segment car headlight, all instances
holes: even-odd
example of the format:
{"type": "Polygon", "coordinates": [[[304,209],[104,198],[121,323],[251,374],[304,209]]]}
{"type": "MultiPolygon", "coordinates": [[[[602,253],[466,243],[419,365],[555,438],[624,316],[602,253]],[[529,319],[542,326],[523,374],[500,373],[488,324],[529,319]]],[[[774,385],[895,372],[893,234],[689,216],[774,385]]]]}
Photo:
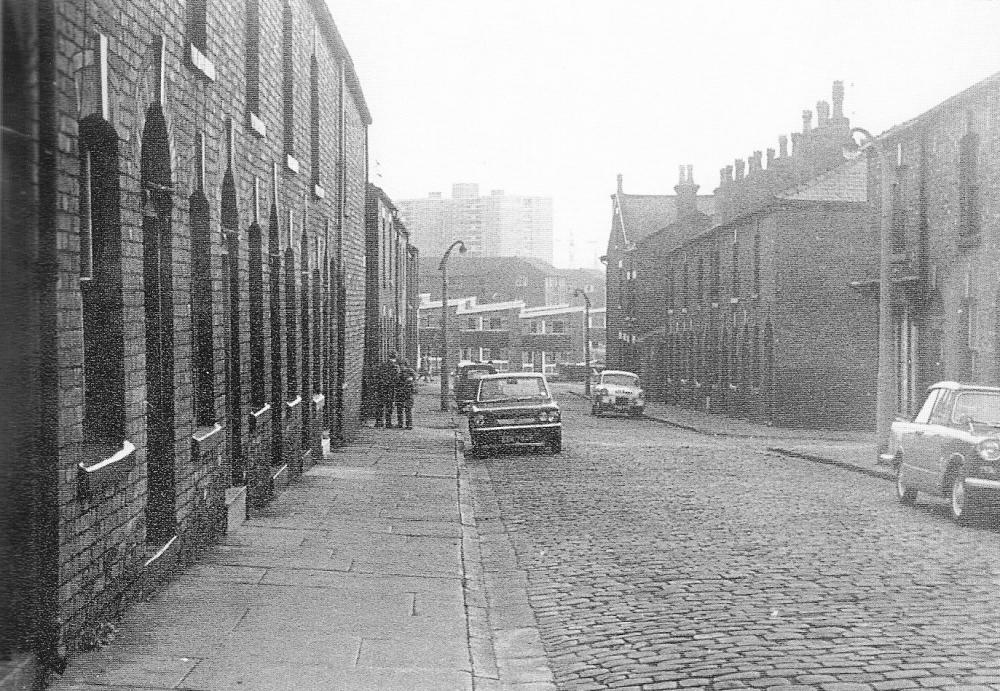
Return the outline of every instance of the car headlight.
{"type": "Polygon", "coordinates": [[[486,417],[482,414],[478,414],[473,417],[473,423],[477,426],[483,426],[486,421],[486,417]]]}
{"type": "Polygon", "coordinates": [[[560,417],[560,412],[557,410],[553,411],[550,411],[549,416],[549,421],[554,422],[555,422],[559,421],[560,417]]]}
{"type": "Polygon", "coordinates": [[[995,462],[1000,460],[1000,439],[994,438],[989,438],[981,441],[977,446],[977,451],[981,459],[990,462],[995,462]]]}

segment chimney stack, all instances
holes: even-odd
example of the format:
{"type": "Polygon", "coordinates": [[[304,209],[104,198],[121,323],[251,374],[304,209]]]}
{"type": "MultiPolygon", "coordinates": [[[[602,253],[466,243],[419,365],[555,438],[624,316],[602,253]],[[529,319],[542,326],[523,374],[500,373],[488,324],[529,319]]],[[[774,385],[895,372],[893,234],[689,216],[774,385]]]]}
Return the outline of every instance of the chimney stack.
{"type": "Polygon", "coordinates": [[[788,137],[785,135],[779,135],[779,154],[782,159],[788,156],[788,137]]]}
{"type": "Polygon", "coordinates": [[[775,149],[769,147],[766,151],[767,159],[766,157],[768,170],[771,168],[775,158],[775,149]]]}
{"type": "Polygon", "coordinates": [[[751,159],[751,172],[757,172],[759,173],[762,169],[762,152],[759,150],[755,150],[751,159]]]}
{"type": "Polygon", "coordinates": [[[687,175],[685,180],[685,166],[681,165],[679,168],[679,182],[674,188],[676,195],[677,218],[680,219],[690,216],[697,212],[697,191],[700,187],[693,182],[693,165],[687,165],[687,175]]]}
{"type": "Polygon", "coordinates": [[[791,135],[792,146],[791,149],[791,154],[793,157],[798,154],[801,154],[801,150],[802,134],[794,132],[791,135]]]}
{"type": "Polygon", "coordinates": [[[843,81],[838,80],[833,82],[832,94],[833,112],[833,118],[838,119],[843,117],[844,86],[843,81]]]}
{"type": "Polygon", "coordinates": [[[622,195],[623,189],[623,176],[620,172],[617,176],[617,193],[622,195]]]}
{"type": "Polygon", "coordinates": [[[818,127],[824,127],[829,124],[830,116],[830,106],[828,102],[820,100],[822,101],[817,102],[817,107],[818,127]]]}
{"type": "Polygon", "coordinates": [[[802,120],[803,124],[802,131],[803,134],[808,134],[811,130],[812,111],[808,110],[802,110],[802,120]]]}
{"type": "Polygon", "coordinates": [[[744,178],[745,172],[745,161],[742,159],[736,159],[734,162],[736,181],[740,181],[744,178]]]}
{"type": "Polygon", "coordinates": [[[720,182],[719,187],[724,188],[727,184],[729,180],[728,177],[727,169],[728,168],[724,167],[720,169],[720,182]]]}

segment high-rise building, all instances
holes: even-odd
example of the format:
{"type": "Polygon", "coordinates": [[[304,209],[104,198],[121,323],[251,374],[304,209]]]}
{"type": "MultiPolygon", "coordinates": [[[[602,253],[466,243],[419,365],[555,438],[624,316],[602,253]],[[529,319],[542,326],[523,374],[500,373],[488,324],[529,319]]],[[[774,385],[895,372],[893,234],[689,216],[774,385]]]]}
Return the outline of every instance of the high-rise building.
{"type": "Polygon", "coordinates": [[[493,190],[489,196],[480,196],[478,184],[472,183],[457,183],[453,185],[451,199],[444,199],[439,191],[431,193],[424,199],[399,200],[398,206],[406,224],[412,235],[412,242],[424,256],[433,257],[442,254],[455,239],[462,239],[473,256],[518,256],[539,259],[551,264],[553,257],[553,207],[551,197],[510,195],[501,190],[493,190]]]}

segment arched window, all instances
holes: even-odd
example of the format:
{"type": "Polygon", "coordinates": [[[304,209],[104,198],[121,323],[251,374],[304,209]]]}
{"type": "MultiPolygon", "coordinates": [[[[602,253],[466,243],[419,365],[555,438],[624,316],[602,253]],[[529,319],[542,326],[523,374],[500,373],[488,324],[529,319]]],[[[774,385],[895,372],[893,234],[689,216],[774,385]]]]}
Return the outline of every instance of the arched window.
{"type": "Polygon", "coordinates": [[[255,221],[248,230],[248,272],[250,336],[250,387],[251,405],[255,411],[261,409],[266,402],[265,352],[264,335],[263,263],[262,229],[255,221]]]}

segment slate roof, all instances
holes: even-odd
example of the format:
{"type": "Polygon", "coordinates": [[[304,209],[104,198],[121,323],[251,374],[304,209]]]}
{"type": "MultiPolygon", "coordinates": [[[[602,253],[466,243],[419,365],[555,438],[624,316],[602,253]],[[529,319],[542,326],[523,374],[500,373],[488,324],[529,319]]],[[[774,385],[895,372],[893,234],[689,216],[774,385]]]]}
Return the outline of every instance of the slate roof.
{"type": "MultiPolygon", "coordinates": [[[[635,243],[649,235],[669,225],[677,220],[677,195],[638,195],[621,193],[612,195],[612,199],[618,198],[626,242],[635,243]]],[[[710,195],[698,195],[697,200],[697,210],[710,216],[714,211],[714,197],[710,195]]]]}
{"type": "Polygon", "coordinates": [[[775,195],[777,199],[803,201],[830,202],[867,202],[867,159],[863,156],[826,171],[815,177],[775,195]]]}

